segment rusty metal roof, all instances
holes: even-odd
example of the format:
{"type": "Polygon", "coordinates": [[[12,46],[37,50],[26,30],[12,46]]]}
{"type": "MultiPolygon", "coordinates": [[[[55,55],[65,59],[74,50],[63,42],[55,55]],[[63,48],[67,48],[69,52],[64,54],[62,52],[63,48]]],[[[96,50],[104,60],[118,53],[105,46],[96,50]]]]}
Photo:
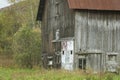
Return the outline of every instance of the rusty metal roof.
{"type": "Polygon", "coordinates": [[[69,8],[72,9],[82,9],[95,10],[118,10],[116,11],[120,10],[120,0],[68,0],[69,8]]]}

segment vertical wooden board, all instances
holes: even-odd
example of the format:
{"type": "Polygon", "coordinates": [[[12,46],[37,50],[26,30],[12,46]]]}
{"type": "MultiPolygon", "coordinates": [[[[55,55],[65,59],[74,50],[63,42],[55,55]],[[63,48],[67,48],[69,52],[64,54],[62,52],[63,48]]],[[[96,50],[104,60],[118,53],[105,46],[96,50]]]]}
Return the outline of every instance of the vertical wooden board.
{"type": "Polygon", "coordinates": [[[119,53],[118,56],[118,60],[117,60],[120,65],[120,13],[118,14],[117,12],[116,22],[117,20],[116,24],[117,28],[117,52],[119,53]]]}
{"type": "Polygon", "coordinates": [[[98,29],[98,33],[97,31],[98,35],[98,43],[97,41],[99,48],[97,49],[102,50],[103,50],[103,45],[104,33],[104,29],[102,27],[104,26],[103,23],[104,22],[102,13],[98,13],[98,19],[97,17],[98,21],[97,19],[98,25],[97,23],[98,29]]]}
{"type": "Polygon", "coordinates": [[[115,52],[115,35],[116,37],[115,32],[115,26],[116,28],[115,23],[115,14],[111,15],[113,17],[112,20],[111,24],[112,30],[112,51],[115,52]]]}
{"type": "Polygon", "coordinates": [[[84,17],[83,21],[84,19],[84,26],[83,24],[84,31],[83,29],[84,33],[83,41],[84,45],[83,43],[84,47],[83,45],[83,50],[87,50],[87,44],[88,46],[87,41],[87,36],[88,38],[87,34],[88,35],[87,31],[88,25],[88,13],[86,12],[82,14],[84,14],[83,18],[84,17]]]}
{"type": "Polygon", "coordinates": [[[117,15],[117,51],[120,51],[120,15],[117,15]]]}
{"type": "Polygon", "coordinates": [[[94,12],[95,16],[95,26],[94,24],[95,28],[95,46],[98,51],[99,47],[99,30],[98,32],[99,26],[98,25],[100,24],[98,24],[100,20],[99,20],[98,16],[99,18],[99,14],[97,13],[96,15],[94,12]]]}
{"type": "Polygon", "coordinates": [[[103,37],[104,35],[103,40],[103,50],[106,51],[107,51],[108,47],[108,37],[107,39],[108,35],[107,36],[108,29],[106,24],[107,24],[106,14],[102,13],[103,26],[103,37]]]}
{"type": "Polygon", "coordinates": [[[95,43],[95,35],[94,26],[95,28],[94,23],[94,15],[93,14],[89,12],[89,13],[88,17],[89,15],[88,21],[88,25],[90,30],[89,31],[89,37],[88,41],[89,45],[89,49],[94,49],[95,43]]]}
{"type": "Polygon", "coordinates": [[[102,60],[101,55],[103,54],[97,54],[97,66],[98,72],[99,72],[103,71],[101,70],[102,66],[101,67],[102,63],[102,60]]]}
{"type": "Polygon", "coordinates": [[[75,52],[79,52],[80,48],[81,50],[81,44],[82,46],[81,41],[81,26],[80,28],[81,24],[81,21],[82,19],[79,12],[76,12],[75,17],[75,52]]]}
{"type": "Polygon", "coordinates": [[[91,60],[90,58],[90,60],[91,70],[95,70],[95,65],[96,67],[95,62],[94,54],[90,55],[91,60]]]}
{"type": "Polygon", "coordinates": [[[93,58],[94,60],[93,59],[94,63],[93,65],[95,66],[93,66],[94,70],[93,68],[94,72],[98,71],[98,64],[100,64],[96,62],[98,62],[98,55],[96,54],[92,54],[93,56],[92,60],[93,58]]]}
{"type": "Polygon", "coordinates": [[[102,17],[103,19],[103,15],[101,13],[101,19],[100,17],[101,21],[101,28],[100,26],[101,30],[101,50],[104,50],[104,31],[102,17]]]}
{"type": "Polygon", "coordinates": [[[110,28],[111,24],[110,26],[111,21],[110,20],[110,16],[108,14],[108,20],[107,18],[108,23],[107,27],[108,25],[108,44],[109,42],[108,47],[108,51],[111,51],[111,26],[110,28]]]}
{"type": "Polygon", "coordinates": [[[109,34],[107,35],[109,35],[108,39],[109,43],[109,50],[107,51],[112,51],[112,32],[111,21],[111,17],[112,16],[108,15],[108,26],[109,34]]]}
{"type": "Polygon", "coordinates": [[[98,24],[99,26],[98,22],[100,21],[99,18],[99,13],[98,13],[94,16],[96,16],[95,19],[95,26],[97,26],[96,29],[95,33],[96,31],[96,49],[99,50],[100,50],[100,46],[99,48],[100,44],[100,40],[99,42],[100,38],[99,40],[100,36],[99,32],[100,33],[99,28],[98,24]]]}
{"type": "Polygon", "coordinates": [[[114,28],[114,52],[118,51],[117,50],[117,41],[116,43],[117,39],[117,33],[115,32],[117,32],[116,19],[116,14],[114,14],[114,20],[113,24],[114,28]]]}

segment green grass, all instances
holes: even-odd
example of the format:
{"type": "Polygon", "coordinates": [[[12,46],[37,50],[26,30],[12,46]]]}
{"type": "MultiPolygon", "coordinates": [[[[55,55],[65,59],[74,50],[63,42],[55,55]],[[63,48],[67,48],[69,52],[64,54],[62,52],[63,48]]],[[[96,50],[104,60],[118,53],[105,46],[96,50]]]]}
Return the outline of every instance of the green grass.
{"type": "Polygon", "coordinates": [[[119,75],[107,74],[106,75],[102,74],[101,76],[99,75],[85,74],[79,71],[71,72],[71,71],[55,70],[47,70],[35,69],[29,70],[31,69],[21,69],[13,68],[15,69],[11,68],[13,69],[7,68],[0,68],[0,80],[120,80],[120,79],[119,75]]]}

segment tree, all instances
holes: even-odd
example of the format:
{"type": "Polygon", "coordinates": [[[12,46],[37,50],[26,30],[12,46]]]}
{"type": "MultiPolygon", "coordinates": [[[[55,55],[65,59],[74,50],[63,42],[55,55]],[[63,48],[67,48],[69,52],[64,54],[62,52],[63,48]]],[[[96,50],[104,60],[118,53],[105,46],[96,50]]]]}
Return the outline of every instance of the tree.
{"type": "Polygon", "coordinates": [[[8,10],[10,9],[6,10],[5,10],[1,12],[0,17],[0,53],[7,53],[5,54],[10,53],[8,54],[12,53],[11,46],[12,40],[12,36],[16,33],[20,26],[20,24],[15,21],[18,21],[14,19],[13,15],[16,16],[14,11],[12,10],[8,10]]]}
{"type": "Polygon", "coordinates": [[[38,66],[40,64],[41,58],[40,52],[41,50],[40,51],[41,47],[41,42],[40,33],[40,29],[36,28],[37,29],[31,29],[30,27],[24,26],[26,27],[23,27],[14,35],[13,48],[15,56],[15,60],[19,66],[27,68],[31,68],[36,65],[38,66]]]}
{"type": "Polygon", "coordinates": [[[9,2],[13,4],[11,8],[15,10],[13,11],[16,11],[16,14],[20,16],[19,21],[21,24],[25,24],[29,25],[33,27],[35,27],[36,19],[37,12],[39,3],[39,0],[9,0],[9,2]],[[18,1],[19,1],[19,3],[15,3],[18,1]]]}
{"type": "MultiPolygon", "coordinates": [[[[31,64],[31,65],[38,64],[38,63],[35,63],[35,61],[36,59],[36,62],[38,62],[37,59],[39,59],[40,58],[35,58],[35,56],[36,55],[39,53],[40,55],[40,42],[37,43],[39,44],[36,44],[39,38],[40,41],[40,36],[39,29],[35,24],[36,16],[38,8],[39,0],[19,0],[21,2],[15,2],[18,1],[18,0],[10,0],[8,1],[12,3],[12,4],[11,6],[2,10],[1,9],[0,16],[0,53],[2,53],[6,55],[6,56],[11,55],[9,56],[14,56],[15,54],[16,61],[17,63],[17,60],[20,65],[24,65],[18,60],[23,60],[26,64],[26,66],[28,62],[29,63],[29,60],[33,62],[31,64]],[[23,48],[22,47],[20,48],[16,46],[23,46],[23,44],[19,44],[20,39],[22,42],[22,40],[29,41],[29,42],[24,43],[24,46],[28,46],[28,48],[24,47],[26,48],[24,49],[21,52],[18,50],[23,48]],[[34,37],[34,41],[33,39],[32,41],[30,36],[34,37]],[[23,36],[25,30],[26,37],[23,36]],[[37,28],[38,30],[38,32],[33,32],[36,31],[37,28]],[[31,34],[26,34],[27,32],[31,34]],[[33,44],[28,44],[30,43],[35,43],[33,44]],[[35,53],[36,54],[31,54],[34,53],[35,51],[35,53]],[[34,57],[30,57],[30,55],[32,56],[34,57]],[[27,52],[24,51],[25,49],[27,52]],[[23,58],[23,59],[20,58],[24,57],[23,58]],[[17,35],[19,36],[14,36],[17,35]],[[27,30],[28,28],[28,32],[27,30]],[[30,42],[29,40],[30,38],[30,42]],[[39,51],[38,49],[39,47],[39,51]],[[27,59],[28,59],[29,59],[28,61],[27,59]],[[34,27],[36,28],[33,28],[34,27]],[[16,43],[18,44],[15,44],[16,43]],[[29,51],[31,52],[28,52],[29,51]],[[23,57],[20,57],[21,56],[23,57]],[[24,58],[25,57],[27,58],[24,58]]],[[[40,57],[41,56],[37,56],[36,57],[40,57]]]]}

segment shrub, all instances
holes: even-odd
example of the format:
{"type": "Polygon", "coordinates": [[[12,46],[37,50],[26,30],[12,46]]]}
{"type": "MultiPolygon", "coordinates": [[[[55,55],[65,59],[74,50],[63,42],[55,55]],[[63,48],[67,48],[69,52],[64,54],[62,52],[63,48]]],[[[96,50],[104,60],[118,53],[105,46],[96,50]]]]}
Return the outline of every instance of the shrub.
{"type": "Polygon", "coordinates": [[[32,68],[32,67],[37,65],[37,67],[40,63],[40,59],[41,61],[40,56],[41,56],[40,53],[41,45],[40,30],[39,28],[34,28],[34,29],[29,27],[25,27],[27,26],[20,28],[20,29],[14,36],[13,41],[13,45],[12,50],[13,48],[15,62],[21,67],[28,68],[32,68]]]}
{"type": "Polygon", "coordinates": [[[114,77],[115,75],[108,73],[110,74],[106,74],[105,79],[106,80],[114,80],[114,77]]]}

